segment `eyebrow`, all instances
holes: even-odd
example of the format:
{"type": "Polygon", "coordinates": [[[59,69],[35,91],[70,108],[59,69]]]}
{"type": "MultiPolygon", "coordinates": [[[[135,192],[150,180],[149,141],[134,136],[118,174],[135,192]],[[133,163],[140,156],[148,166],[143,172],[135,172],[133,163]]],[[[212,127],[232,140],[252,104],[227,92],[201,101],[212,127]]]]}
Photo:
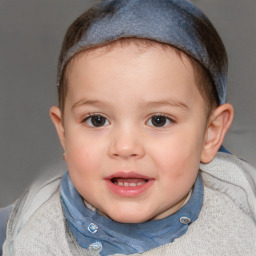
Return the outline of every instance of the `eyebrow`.
{"type": "Polygon", "coordinates": [[[72,110],[78,107],[86,105],[98,105],[102,104],[102,102],[97,100],[79,100],[79,101],[73,104],[72,106],[72,110]]]}
{"type": "Polygon", "coordinates": [[[187,106],[184,102],[183,102],[176,100],[161,100],[159,101],[155,101],[143,102],[143,104],[141,104],[141,107],[145,105],[146,106],[158,107],[165,106],[177,107],[182,109],[186,109],[189,110],[188,104],[187,106]]]}
{"type": "MultiPolygon", "coordinates": [[[[145,101],[139,104],[142,109],[142,105],[144,107],[156,107],[167,106],[176,107],[189,110],[189,107],[184,103],[180,101],[174,100],[162,100],[158,101],[145,101]]],[[[100,105],[104,104],[104,103],[98,100],[89,100],[83,99],[85,100],[80,100],[72,105],[72,110],[78,107],[86,105],[100,105]]]]}

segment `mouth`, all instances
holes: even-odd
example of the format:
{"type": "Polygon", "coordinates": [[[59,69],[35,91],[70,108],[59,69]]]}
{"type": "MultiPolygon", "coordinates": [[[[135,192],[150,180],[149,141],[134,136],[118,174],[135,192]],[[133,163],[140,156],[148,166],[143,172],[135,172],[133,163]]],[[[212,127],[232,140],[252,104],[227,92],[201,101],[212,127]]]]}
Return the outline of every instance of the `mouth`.
{"type": "Polygon", "coordinates": [[[105,178],[105,179],[110,190],[116,194],[117,194],[124,197],[133,197],[138,196],[147,190],[153,183],[154,179],[149,177],[144,176],[136,173],[131,172],[127,173],[123,172],[118,172],[120,173],[115,173],[115,174],[105,178]]]}
{"type": "Polygon", "coordinates": [[[111,182],[116,185],[126,187],[134,187],[141,186],[148,182],[150,180],[148,179],[144,179],[140,178],[142,179],[134,178],[124,178],[116,177],[111,179],[111,182]]]}

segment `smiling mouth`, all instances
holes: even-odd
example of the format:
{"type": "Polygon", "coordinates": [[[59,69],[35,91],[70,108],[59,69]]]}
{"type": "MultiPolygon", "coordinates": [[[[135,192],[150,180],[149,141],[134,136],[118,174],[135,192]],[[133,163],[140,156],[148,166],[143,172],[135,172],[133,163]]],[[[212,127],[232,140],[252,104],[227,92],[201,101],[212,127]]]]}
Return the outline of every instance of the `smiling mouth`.
{"type": "Polygon", "coordinates": [[[118,172],[114,174],[105,178],[108,188],[115,194],[122,197],[131,198],[137,197],[144,193],[154,184],[155,179],[150,177],[145,176],[135,172],[118,172]]]}
{"type": "Polygon", "coordinates": [[[149,179],[135,178],[122,178],[116,177],[111,179],[111,182],[116,185],[126,187],[136,187],[141,186],[145,184],[149,181],[149,179]]]}

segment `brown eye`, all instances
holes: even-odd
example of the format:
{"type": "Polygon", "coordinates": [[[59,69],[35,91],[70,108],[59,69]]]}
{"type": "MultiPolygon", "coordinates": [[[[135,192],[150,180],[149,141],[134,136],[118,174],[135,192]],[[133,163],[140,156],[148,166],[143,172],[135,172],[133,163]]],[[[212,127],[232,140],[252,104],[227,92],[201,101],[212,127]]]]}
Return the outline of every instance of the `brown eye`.
{"type": "Polygon", "coordinates": [[[163,127],[168,125],[172,123],[173,121],[169,118],[165,116],[161,115],[155,115],[157,116],[153,116],[148,120],[147,124],[151,126],[158,127],[163,127]]]}
{"type": "Polygon", "coordinates": [[[96,127],[101,127],[107,124],[109,124],[109,123],[106,118],[100,115],[95,115],[91,116],[85,119],[85,123],[89,126],[96,127]]]}
{"type": "Polygon", "coordinates": [[[157,127],[161,127],[165,125],[166,123],[166,117],[160,116],[155,116],[153,117],[152,118],[152,124],[157,127]]]}

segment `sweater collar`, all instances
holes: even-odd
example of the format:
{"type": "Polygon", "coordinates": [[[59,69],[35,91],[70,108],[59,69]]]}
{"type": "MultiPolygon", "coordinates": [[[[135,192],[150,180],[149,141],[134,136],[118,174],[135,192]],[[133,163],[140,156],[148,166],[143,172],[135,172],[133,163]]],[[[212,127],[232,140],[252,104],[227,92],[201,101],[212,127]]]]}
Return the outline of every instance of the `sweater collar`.
{"type": "Polygon", "coordinates": [[[191,196],[188,202],[179,210],[175,213],[163,219],[144,222],[136,224],[120,223],[114,221],[98,213],[98,210],[94,211],[85,206],[83,199],[79,194],[73,185],[67,171],[61,180],[60,189],[60,193],[62,201],[62,205],[67,224],[70,230],[77,241],[80,247],[96,252],[100,252],[100,255],[109,255],[119,253],[127,254],[142,253],[149,250],[174,241],[177,238],[185,234],[190,224],[194,222],[198,217],[202,206],[203,196],[203,185],[201,175],[199,174],[193,188],[191,196]]]}

